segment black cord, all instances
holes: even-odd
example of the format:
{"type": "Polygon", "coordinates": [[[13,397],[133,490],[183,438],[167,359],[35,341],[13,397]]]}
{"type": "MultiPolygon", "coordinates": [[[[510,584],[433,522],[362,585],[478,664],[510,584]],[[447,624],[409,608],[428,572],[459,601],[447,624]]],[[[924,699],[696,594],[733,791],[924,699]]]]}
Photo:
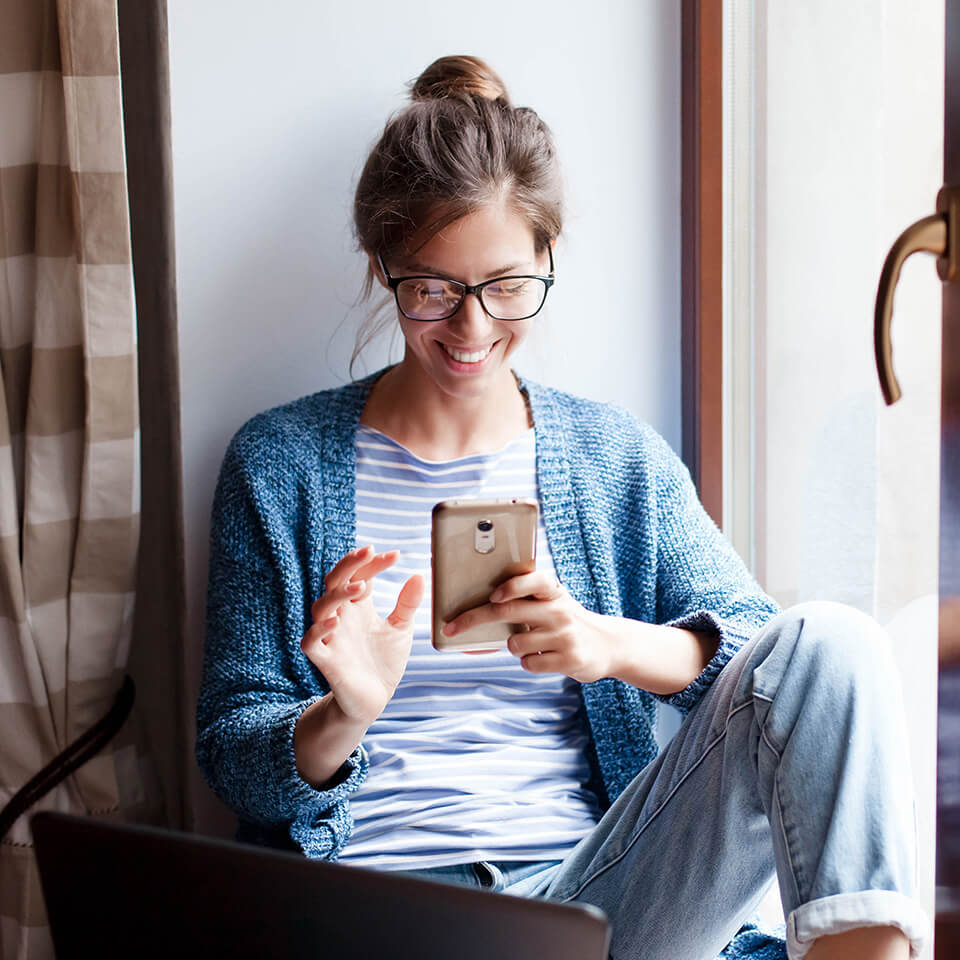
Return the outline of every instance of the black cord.
{"type": "Polygon", "coordinates": [[[135,697],[135,684],[128,673],[125,678],[112,706],[104,717],[74,741],[33,777],[16,793],[0,812],[0,841],[22,814],[95,755],[110,741],[123,726],[132,708],[135,697]]]}

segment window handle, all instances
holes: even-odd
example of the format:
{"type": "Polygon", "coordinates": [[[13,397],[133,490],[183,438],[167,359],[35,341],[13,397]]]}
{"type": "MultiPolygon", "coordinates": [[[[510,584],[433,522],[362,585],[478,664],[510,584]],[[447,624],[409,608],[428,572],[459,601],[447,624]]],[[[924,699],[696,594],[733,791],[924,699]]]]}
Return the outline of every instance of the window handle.
{"type": "Polygon", "coordinates": [[[938,257],[937,264],[938,275],[943,282],[952,282],[960,276],[960,251],[957,240],[957,232],[960,221],[960,187],[944,187],[939,191],[936,204],[937,213],[919,220],[904,230],[888,252],[879,281],[875,312],[874,334],[876,365],[885,402],[890,406],[900,398],[901,392],[893,367],[891,337],[891,321],[894,293],[903,263],[911,254],[922,251],[932,253],[938,257]]]}

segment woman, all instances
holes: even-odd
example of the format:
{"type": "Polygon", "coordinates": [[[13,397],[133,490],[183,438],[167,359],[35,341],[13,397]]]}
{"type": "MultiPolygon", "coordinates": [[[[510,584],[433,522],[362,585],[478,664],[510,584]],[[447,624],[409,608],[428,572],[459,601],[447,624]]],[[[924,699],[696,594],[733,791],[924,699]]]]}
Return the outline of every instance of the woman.
{"type": "MultiPolygon", "coordinates": [[[[922,942],[924,919],[913,899],[912,815],[897,689],[886,638],[868,617],[835,604],[810,604],[780,614],[703,511],[683,465],[655,432],[622,411],[527,382],[511,370],[510,359],[536,321],[554,278],[553,246],[563,223],[559,176],[550,132],[532,110],[513,107],[499,78],[479,59],[452,56],[436,61],[415,81],[411,104],[388,122],[360,177],[354,209],[360,245],[369,260],[369,280],[393,291],[405,346],[402,362],[369,378],[299,400],[256,417],[237,433],[224,460],[214,506],[204,683],[198,707],[198,760],[212,786],[241,816],[241,837],[291,843],[308,855],[602,907],[612,921],[614,957],[713,957],[735,936],[776,872],[787,914],[790,957],[905,957],[922,942]],[[503,652],[469,657],[432,651],[423,595],[431,503],[450,497],[537,495],[542,516],[536,573],[514,578],[445,629],[452,634],[494,619],[528,624],[503,652]],[[687,713],[681,730],[658,758],[653,735],[655,697],[687,713]]],[[[782,946],[743,932],[727,955],[782,956],[782,946]]]]}

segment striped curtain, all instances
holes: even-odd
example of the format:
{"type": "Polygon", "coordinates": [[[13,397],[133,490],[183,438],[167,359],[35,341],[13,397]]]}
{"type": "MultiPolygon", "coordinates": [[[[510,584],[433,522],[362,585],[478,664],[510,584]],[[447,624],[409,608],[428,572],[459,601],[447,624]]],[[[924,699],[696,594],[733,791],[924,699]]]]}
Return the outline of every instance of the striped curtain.
{"type": "MultiPolygon", "coordinates": [[[[123,680],[131,635],[139,528],[140,486],[136,340],[115,0],[0,0],[0,501],[0,808],[39,770],[109,712],[123,680]]],[[[131,820],[156,820],[156,791],[137,726],[130,719],[107,746],[29,810],[50,809],[131,820]]],[[[0,957],[35,959],[52,955],[26,813],[0,841],[0,957]]]]}

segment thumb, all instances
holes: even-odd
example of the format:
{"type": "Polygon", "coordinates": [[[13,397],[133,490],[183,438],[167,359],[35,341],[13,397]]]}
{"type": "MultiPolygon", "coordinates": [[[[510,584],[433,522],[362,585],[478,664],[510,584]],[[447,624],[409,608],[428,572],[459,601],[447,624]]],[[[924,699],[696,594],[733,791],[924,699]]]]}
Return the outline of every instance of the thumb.
{"type": "Polygon", "coordinates": [[[404,629],[412,625],[413,619],[416,611],[422,601],[424,593],[424,580],[421,575],[415,574],[406,581],[401,589],[394,609],[386,618],[388,623],[397,628],[404,629]]]}

